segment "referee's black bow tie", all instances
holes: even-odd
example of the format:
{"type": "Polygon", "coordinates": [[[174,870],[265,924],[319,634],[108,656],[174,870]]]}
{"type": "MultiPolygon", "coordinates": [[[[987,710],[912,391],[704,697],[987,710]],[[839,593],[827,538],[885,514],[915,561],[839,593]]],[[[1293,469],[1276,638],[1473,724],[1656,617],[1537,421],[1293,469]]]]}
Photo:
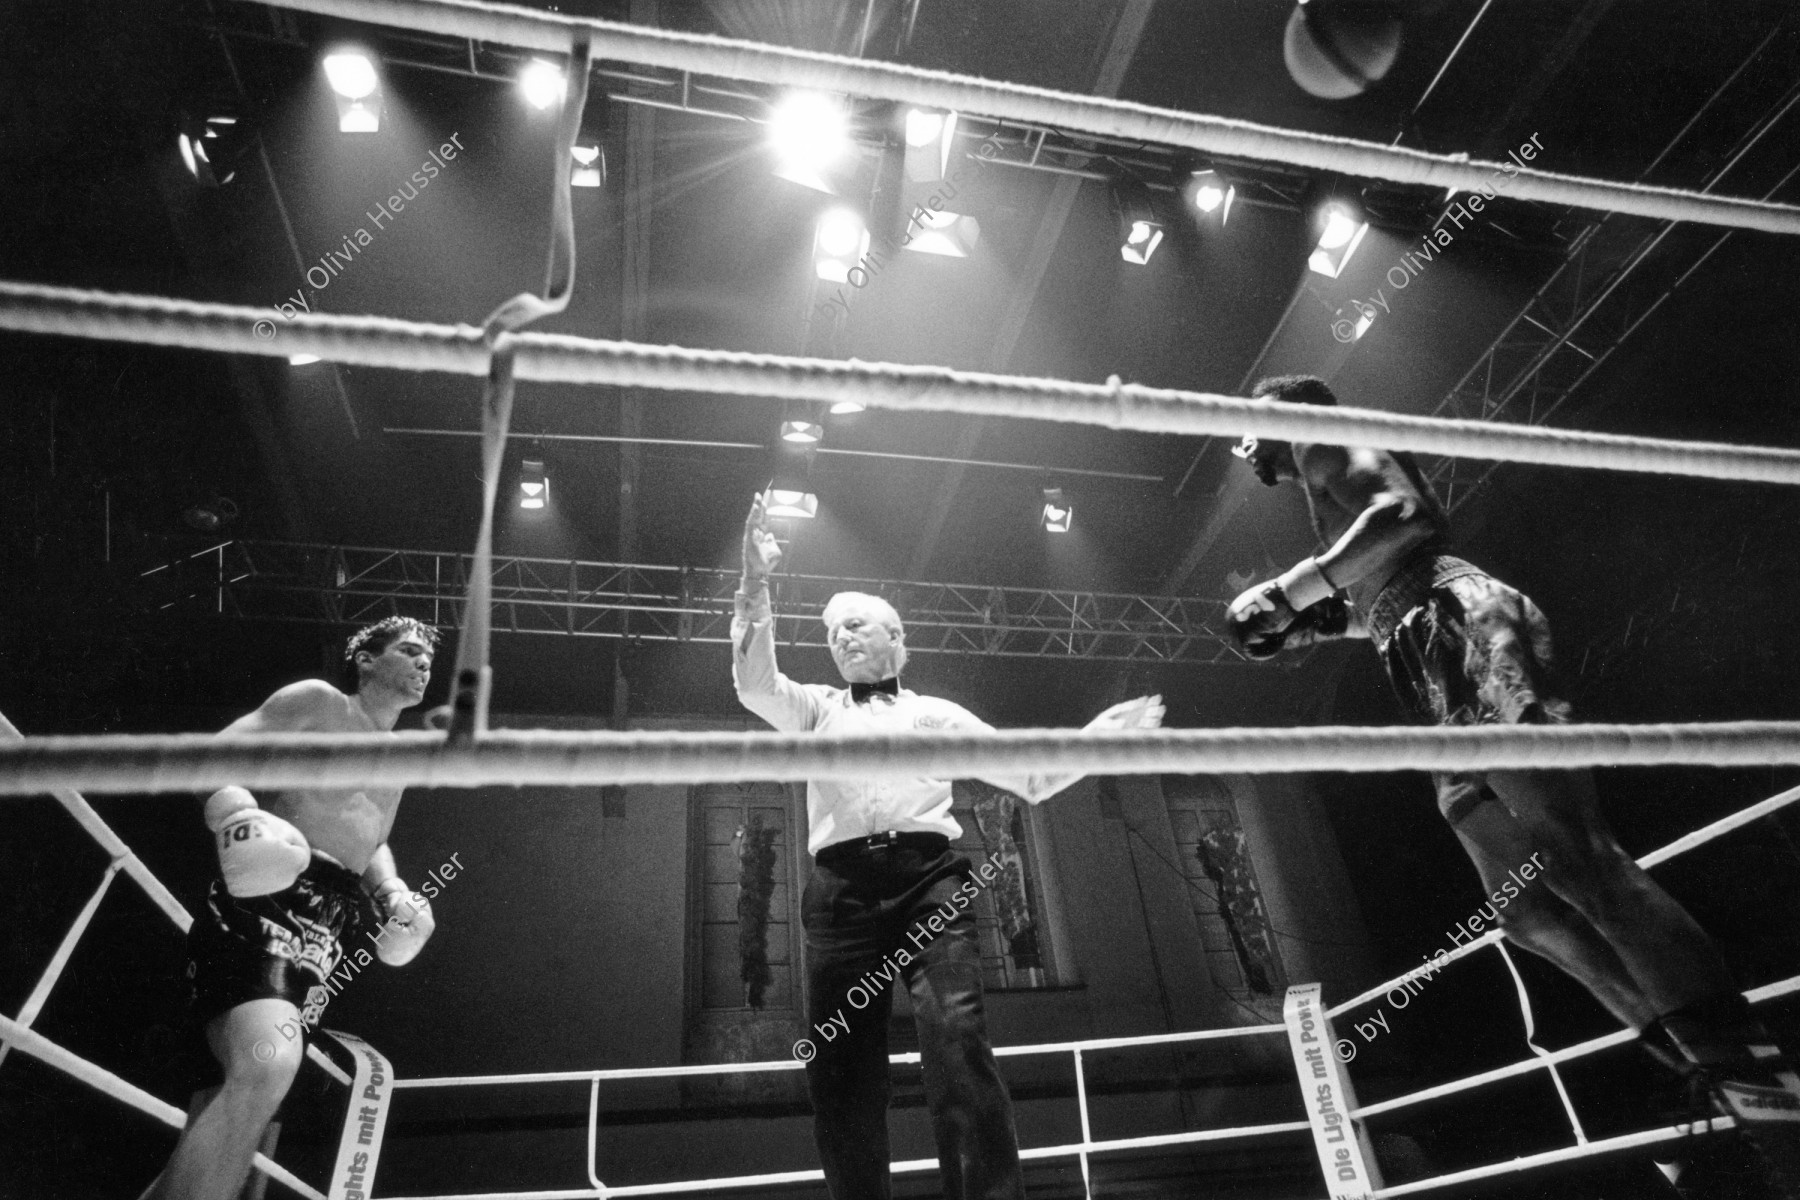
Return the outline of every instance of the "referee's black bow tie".
{"type": "Polygon", "coordinates": [[[851,682],[850,687],[853,703],[863,703],[869,700],[871,696],[877,693],[884,693],[891,697],[898,698],[898,677],[891,677],[875,683],[851,682]]]}

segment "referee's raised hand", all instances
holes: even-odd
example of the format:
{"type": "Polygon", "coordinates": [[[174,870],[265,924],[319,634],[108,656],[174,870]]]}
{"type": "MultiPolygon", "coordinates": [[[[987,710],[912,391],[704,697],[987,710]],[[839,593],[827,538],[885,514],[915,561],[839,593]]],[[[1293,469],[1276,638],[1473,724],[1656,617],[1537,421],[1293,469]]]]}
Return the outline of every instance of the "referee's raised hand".
{"type": "Polygon", "coordinates": [[[779,565],[783,553],[768,526],[765,494],[758,494],[754,499],[745,524],[742,552],[743,556],[743,579],[746,584],[767,580],[779,565]]]}

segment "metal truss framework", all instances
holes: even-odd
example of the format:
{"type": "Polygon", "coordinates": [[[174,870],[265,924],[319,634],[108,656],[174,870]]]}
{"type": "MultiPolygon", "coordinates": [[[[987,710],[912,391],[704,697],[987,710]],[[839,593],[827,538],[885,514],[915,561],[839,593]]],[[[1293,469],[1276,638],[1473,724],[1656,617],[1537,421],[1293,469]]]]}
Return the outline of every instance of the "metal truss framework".
{"type": "MultiPolygon", "coordinates": [[[[1563,261],[1430,415],[1542,425],[1557,413],[1589,378],[1731,236],[1687,231],[1673,238],[1681,225],[1611,215],[1584,229],[1572,239],[1563,261]]],[[[1440,459],[1428,473],[1448,509],[1453,512],[1480,492],[1503,464],[1462,459],[1440,459]]],[[[1789,88],[1722,157],[1722,164],[1709,173],[1701,190],[1710,191],[1800,99],[1800,84],[1789,88]]],[[[1790,171],[1764,198],[1774,194],[1793,177],[1790,171]]],[[[1686,128],[1664,152],[1665,157],[1686,134],[1686,128]]]]}
{"type": "MultiPolygon", "coordinates": [[[[1731,236],[1614,215],[1581,230],[1570,243],[1563,261],[1431,415],[1543,425],[1565,406],[1593,373],[1665,303],[1731,236]]],[[[1678,634],[1704,617],[1702,580],[1732,576],[1744,568],[1745,544],[1727,540],[1680,571],[1656,574],[1637,582],[1641,602],[1588,647],[1580,674],[1600,678],[1612,673],[1626,656],[1656,640],[1678,634]]],[[[1714,156],[1702,190],[1712,190],[1800,100],[1800,86],[1775,73],[1750,86],[1767,86],[1771,77],[1784,89],[1729,150],[1714,156]]],[[[1427,473],[1452,514],[1482,492],[1504,464],[1464,459],[1439,459],[1427,473]]],[[[1771,35],[1656,159],[1661,163],[1775,38],[1771,35]]],[[[1764,195],[1773,198],[1800,170],[1788,170],[1764,195]]]]}
{"type": "MultiPolygon", "coordinates": [[[[774,581],[778,641],[787,646],[825,646],[820,613],[831,594],[848,589],[883,594],[905,621],[910,652],[1101,661],[1234,664],[1247,662],[1224,633],[1224,601],[1063,590],[785,575],[774,581]]],[[[356,625],[403,613],[449,629],[460,626],[471,556],[460,553],[295,543],[231,541],[144,573],[164,594],[165,606],[203,606],[230,617],[356,625]]],[[[670,642],[727,644],[738,571],[712,567],[683,567],[495,556],[492,629],[497,633],[541,634],[670,642]]]]}

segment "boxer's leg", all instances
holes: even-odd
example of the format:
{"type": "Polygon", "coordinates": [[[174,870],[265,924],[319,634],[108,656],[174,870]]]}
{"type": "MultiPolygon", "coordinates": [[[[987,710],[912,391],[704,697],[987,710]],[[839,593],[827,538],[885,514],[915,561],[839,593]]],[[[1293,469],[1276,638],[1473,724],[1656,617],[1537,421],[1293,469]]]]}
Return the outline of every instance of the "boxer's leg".
{"type": "Polygon", "coordinates": [[[287,1001],[273,998],[248,1001],[215,1018],[207,1027],[207,1042],[226,1073],[219,1087],[196,1093],[187,1124],[166,1169],[146,1195],[157,1200],[231,1200],[243,1186],[264,1131],[283,1101],[304,1057],[304,1038],[284,1036],[280,1028],[299,1029],[299,1010],[287,1001]]]}

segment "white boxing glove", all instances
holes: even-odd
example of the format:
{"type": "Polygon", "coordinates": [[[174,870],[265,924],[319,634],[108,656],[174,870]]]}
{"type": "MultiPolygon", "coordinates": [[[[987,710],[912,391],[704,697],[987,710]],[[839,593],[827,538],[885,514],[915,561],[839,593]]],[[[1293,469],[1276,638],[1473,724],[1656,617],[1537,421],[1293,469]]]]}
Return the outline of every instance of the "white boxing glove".
{"type": "Polygon", "coordinates": [[[383,927],[373,936],[377,944],[377,956],[386,965],[397,967],[405,965],[417,956],[435,929],[435,922],[430,905],[423,895],[414,892],[397,877],[385,881],[374,890],[373,897],[383,927]]]}
{"type": "Polygon", "coordinates": [[[246,898],[271,894],[290,888],[311,862],[311,849],[304,835],[288,821],[259,808],[251,794],[241,787],[226,786],[207,800],[205,810],[206,825],[217,835],[217,851],[227,891],[234,897],[246,898]]]}

